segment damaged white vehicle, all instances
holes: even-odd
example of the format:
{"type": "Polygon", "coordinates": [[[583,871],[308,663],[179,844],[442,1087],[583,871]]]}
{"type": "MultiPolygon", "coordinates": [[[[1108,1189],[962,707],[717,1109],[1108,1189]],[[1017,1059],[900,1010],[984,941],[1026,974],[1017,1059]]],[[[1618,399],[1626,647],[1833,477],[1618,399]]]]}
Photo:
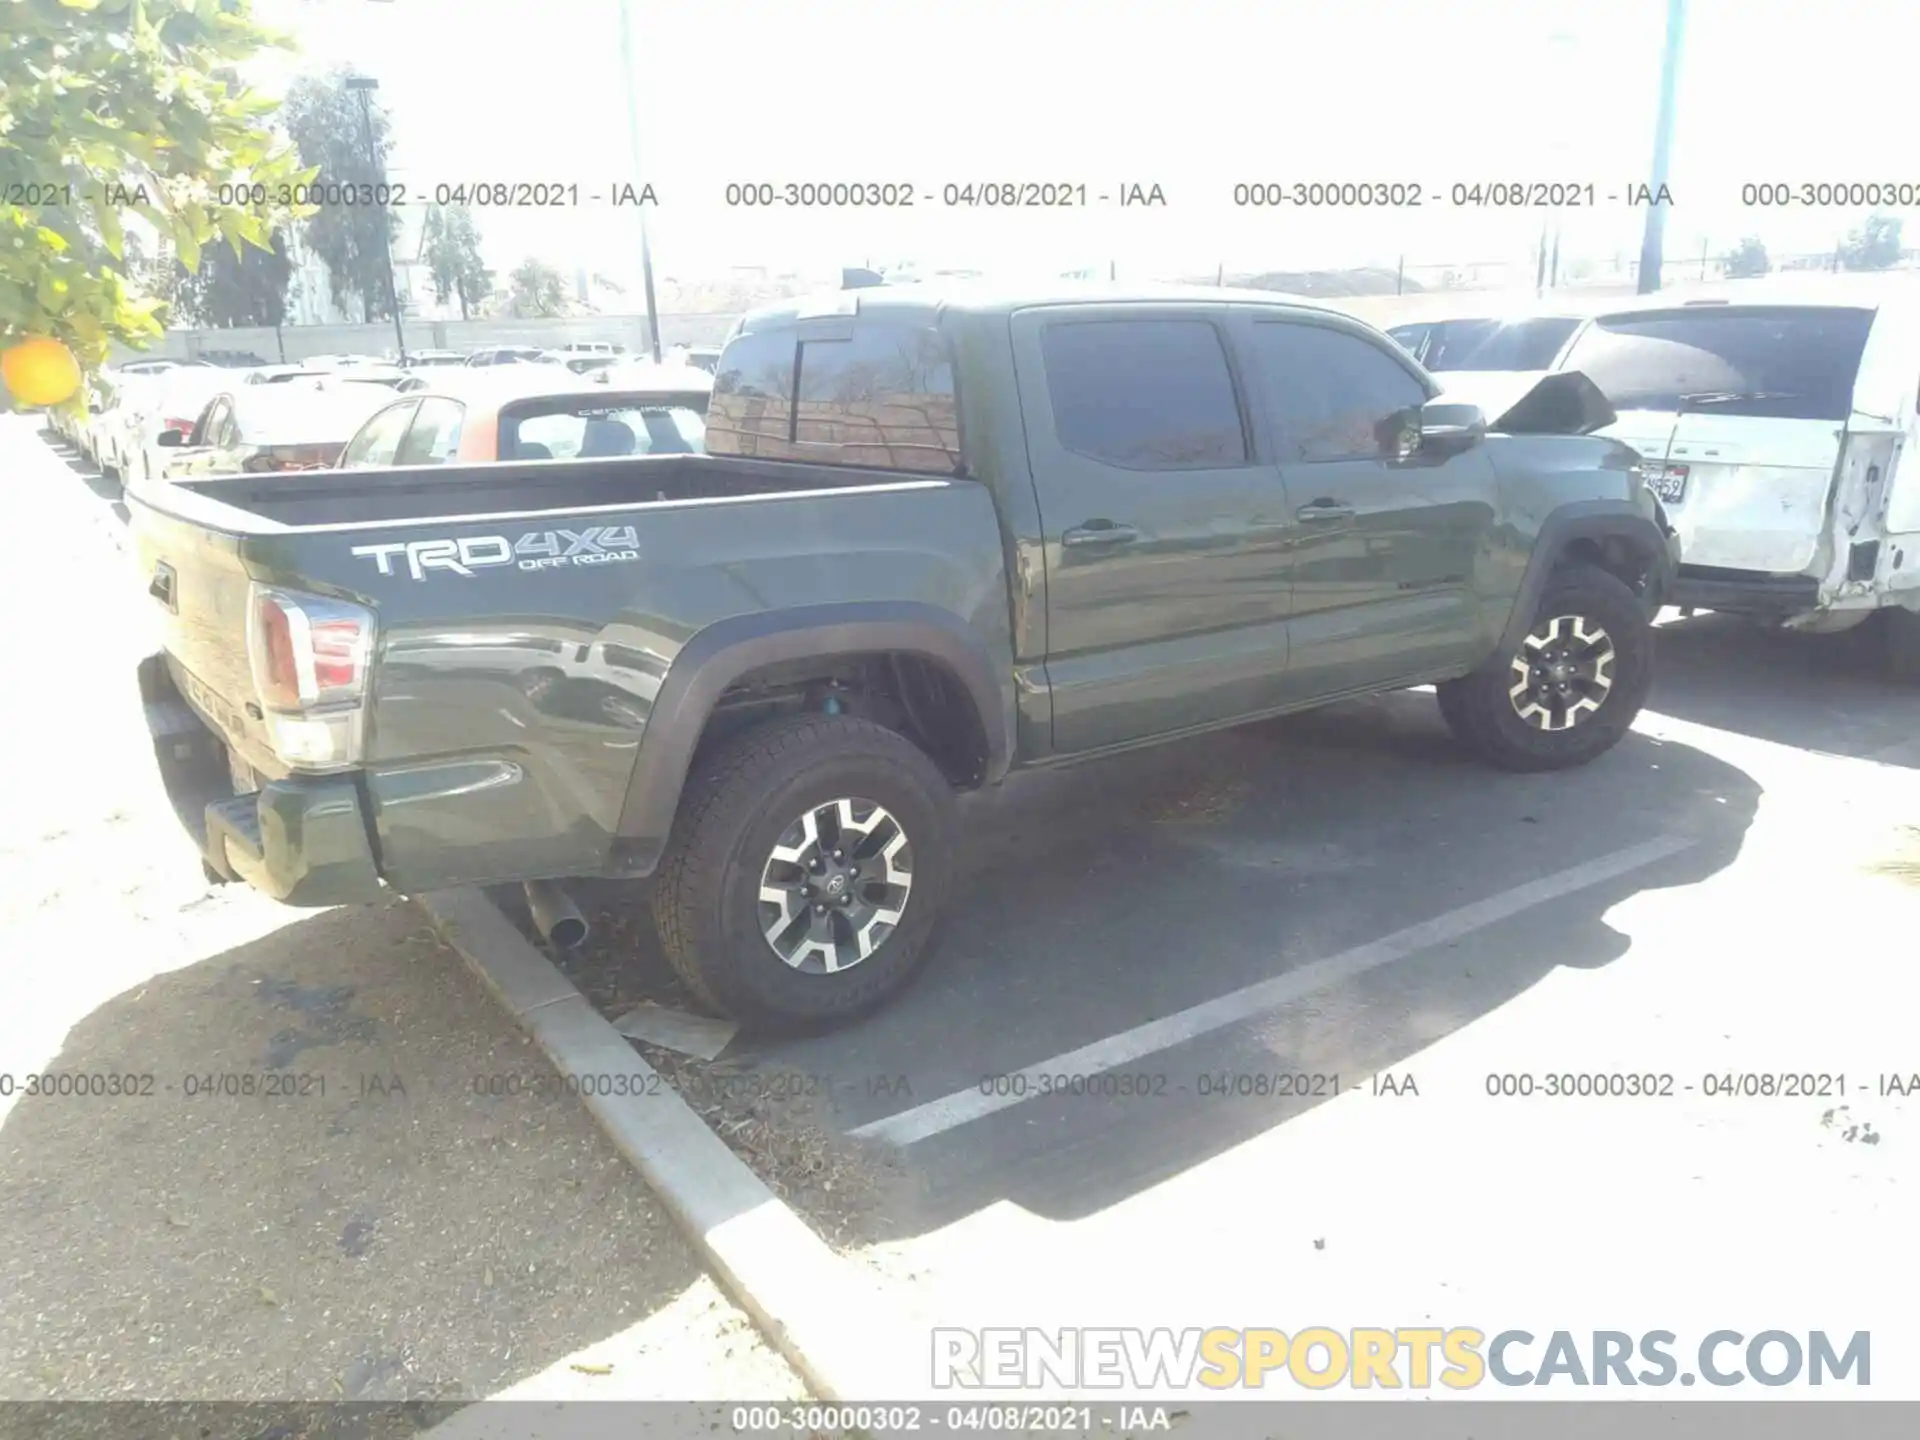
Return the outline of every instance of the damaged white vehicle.
{"type": "Polygon", "coordinates": [[[1813,294],[1641,304],[1596,317],[1581,328],[1558,360],[1558,368],[1584,372],[1608,398],[1619,418],[1602,432],[1635,447],[1682,543],[1681,568],[1669,602],[1684,608],[1732,612],[1797,629],[1836,633],[1872,621],[1892,671],[1920,679],[1920,453],[1920,305],[1901,281],[1889,279],[1862,295],[1837,279],[1813,294]]]}

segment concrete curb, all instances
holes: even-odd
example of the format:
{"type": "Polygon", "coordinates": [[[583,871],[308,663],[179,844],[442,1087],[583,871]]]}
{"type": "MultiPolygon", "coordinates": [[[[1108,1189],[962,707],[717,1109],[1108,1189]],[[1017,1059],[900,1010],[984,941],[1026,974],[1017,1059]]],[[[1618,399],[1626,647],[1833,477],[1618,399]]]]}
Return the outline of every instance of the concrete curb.
{"type": "Polygon", "coordinates": [[[582,1079],[580,1098],[614,1143],[658,1195],[714,1273],[800,1374],[816,1397],[826,1401],[896,1400],[921,1391],[925,1372],[923,1325],[877,1279],[836,1254],[726,1145],[548,959],[531,945],[482,891],[466,888],[414,897],[445,939],[544,1052],[563,1077],[582,1079]]]}

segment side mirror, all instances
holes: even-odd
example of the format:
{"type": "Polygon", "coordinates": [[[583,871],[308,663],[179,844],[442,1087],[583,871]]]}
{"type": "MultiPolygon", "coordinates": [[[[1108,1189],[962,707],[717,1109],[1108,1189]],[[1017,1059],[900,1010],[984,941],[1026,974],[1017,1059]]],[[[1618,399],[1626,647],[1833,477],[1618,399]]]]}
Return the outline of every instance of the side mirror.
{"type": "Polygon", "coordinates": [[[188,437],[183,433],[177,430],[164,430],[157,435],[155,443],[162,448],[175,448],[184,446],[188,437]]]}
{"type": "Polygon", "coordinates": [[[1419,411],[1419,453],[1442,457],[1459,454],[1480,443],[1487,433],[1487,419],[1479,405],[1441,399],[1428,402],[1419,411]]]}

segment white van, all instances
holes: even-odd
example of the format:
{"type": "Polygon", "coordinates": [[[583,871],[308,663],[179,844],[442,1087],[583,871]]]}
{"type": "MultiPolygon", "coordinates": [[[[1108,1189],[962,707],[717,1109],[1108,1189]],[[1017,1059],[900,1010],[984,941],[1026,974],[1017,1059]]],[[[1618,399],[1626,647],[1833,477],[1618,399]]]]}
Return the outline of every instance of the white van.
{"type": "Polygon", "coordinates": [[[1644,302],[1595,317],[1580,329],[1556,363],[1583,372],[1605,393],[1620,418],[1603,432],[1636,448],[1682,544],[1681,568],[1670,602],[1681,607],[1741,613],[1798,629],[1840,632],[1877,617],[1894,669],[1920,678],[1920,454],[1920,344],[1920,289],[1889,276],[1868,292],[1837,278],[1813,291],[1751,289],[1738,297],[1644,302]]]}

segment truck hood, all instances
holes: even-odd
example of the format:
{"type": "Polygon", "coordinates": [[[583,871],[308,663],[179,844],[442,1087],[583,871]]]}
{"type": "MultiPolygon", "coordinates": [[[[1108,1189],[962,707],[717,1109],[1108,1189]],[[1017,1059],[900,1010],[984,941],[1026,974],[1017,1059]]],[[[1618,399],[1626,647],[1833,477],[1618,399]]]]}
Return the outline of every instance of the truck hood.
{"type": "Polygon", "coordinates": [[[1592,434],[1615,423],[1618,416],[1599,388],[1580,371],[1571,370],[1552,372],[1445,372],[1435,377],[1442,387],[1441,398],[1479,405],[1487,419],[1489,432],[1512,434],[1592,434]]]}

